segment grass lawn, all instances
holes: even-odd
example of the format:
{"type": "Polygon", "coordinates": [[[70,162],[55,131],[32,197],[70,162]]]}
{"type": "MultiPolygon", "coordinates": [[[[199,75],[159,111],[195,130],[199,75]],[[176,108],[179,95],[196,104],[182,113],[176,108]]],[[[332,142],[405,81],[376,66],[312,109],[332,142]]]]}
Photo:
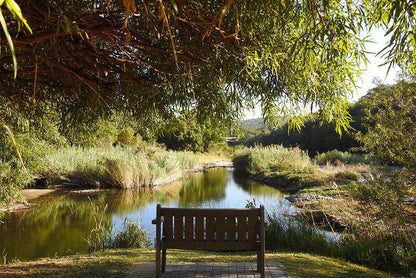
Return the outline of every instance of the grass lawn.
{"type": "MultiPolygon", "coordinates": [[[[128,273],[133,265],[140,262],[144,262],[155,261],[154,249],[119,249],[117,250],[110,250],[84,255],[79,255],[67,256],[59,258],[49,258],[28,262],[18,262],[0,266],[0,277],[75,277],[122,277],[128,273]]],[[[373,270],[340,260],[324,257],[298,253],[266,253],[266,261],[278,261],[289,277],[395,277],[393,275],[373,270]]],[[[167,255],[167,263],[172,262],[180,263],[199,262],[255,262],[255,255],[252,253],[226,253],[195,251],[168,250],[167,255]]]]}

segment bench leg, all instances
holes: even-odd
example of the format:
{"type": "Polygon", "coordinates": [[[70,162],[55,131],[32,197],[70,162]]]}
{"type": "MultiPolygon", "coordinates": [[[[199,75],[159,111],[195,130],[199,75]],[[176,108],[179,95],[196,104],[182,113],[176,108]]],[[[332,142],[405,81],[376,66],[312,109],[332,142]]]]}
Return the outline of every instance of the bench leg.
{"type": "Polygon", "coordinates": [[[163,240],[161,245],[162,253],[162,272],[165,272],[166,266],[166,249],[164,245],[164,241],[163,240]]]}
{"type": "Polygon", "coordinates": [[[261,276],[261,278],[264,278],[265,276],[265,255],[262,251],[261,246],[258,251],[257,249],[257,272],[260,272],[261,276]]]}
{"type": "Polygon", "coordinates": [[[160,277],[160,244],[157,240],[156,245],[156,277],[160,277]]]}

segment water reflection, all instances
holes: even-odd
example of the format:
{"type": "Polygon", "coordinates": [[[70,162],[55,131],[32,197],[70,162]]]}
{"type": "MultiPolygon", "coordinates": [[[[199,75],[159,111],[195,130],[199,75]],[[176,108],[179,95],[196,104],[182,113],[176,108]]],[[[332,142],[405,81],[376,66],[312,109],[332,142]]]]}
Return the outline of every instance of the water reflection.
{"type": "Polygon", "coordinates": [[[155,216],[155,205],[160,202],[163,206],[180,207],[244,207],[247,201],[255,198],[258,204],[263,204],[271,209],[287,210],[288,206],[287,202],[283,201],[283,194],[274,188],[252,181],[234,174],[231,169],[214,169],[209,171],[190,175],[179,183],[155,189],[137,190],[75,191],[57,191],[36,200],[34,208],[30,211],[6,214],[5,223],[0,225],[0,252],[4,251],[7,255],[8,261],[14,258],[21,260],[28,260],[46,256],[58,256],[80,252],[86,252],[86,244],[85,239],[95,224],[92,207],[99,207],[102,212],[106,206],[105,219],[114,226],[114,230],[119,230],[126,217],[136,221],[141,221],[142,225],[150,235],[154,235],[155,231],[151,221],[155,216]]]}
{"type": "Polygon", "coordinates": [[[226,169],[217,169],[217,171],[209,171],[202,173],[197,173],[192,175],[185,179],[179,193],[179,198],[177,203],[179,207],[194,207],[199,206],[205,203],[212,202],[217,202],[222,200],[226,198],[226,193],[225,189],[227,184],[227,180],[226,169]]]}

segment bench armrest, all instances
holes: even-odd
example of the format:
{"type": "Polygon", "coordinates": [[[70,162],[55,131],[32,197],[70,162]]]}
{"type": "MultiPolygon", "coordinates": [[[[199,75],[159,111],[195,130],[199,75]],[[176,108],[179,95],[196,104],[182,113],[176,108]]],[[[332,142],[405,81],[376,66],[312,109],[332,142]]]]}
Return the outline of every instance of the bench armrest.
{"type": "MultiPolygon", "coordinates": [[[[152,222],[152,224],[157,224],[157,219],[153,219],[152,222]]],[[[162,216],[160,220],[160,223],[163,223],[164,221],[164,217],[162,216]]]]}

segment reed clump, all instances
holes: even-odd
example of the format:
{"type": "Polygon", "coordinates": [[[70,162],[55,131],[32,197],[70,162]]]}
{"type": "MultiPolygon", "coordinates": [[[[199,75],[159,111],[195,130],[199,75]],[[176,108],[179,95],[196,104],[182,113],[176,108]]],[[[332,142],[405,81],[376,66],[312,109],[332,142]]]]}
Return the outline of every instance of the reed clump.
{"type": "Polygon", "coordinates": [[[235,167],[239,170],[243,170],[251,174],[277,172],[289,171],[299,173],[304,173],[313,174],[315,171],[315,166],[310,159],[307,153],[299,148],[286,148],[280,145],[271,145],[266,147],[256,146],[239,150],[234,155],[233,159],[235,167]]]}
{"type": "Polygon", "coordinates": [[[183,170],[197,168],[201,166],[199,162],[198,156],[190,152],[183,152],[179,153],[171,151],[155,146],[142,147],[134,146],[115,146],[106,149],[93,147],[87,148],[75,147],[65,148],[49,154],[45,157],[46,162],[42,175],[49,177],[63,177],[76,182],[82,184],[82,180],[91,186],[96,187],[137,188],[157,185],[167,181],[176,179],[181,176],[183,170]]]}

